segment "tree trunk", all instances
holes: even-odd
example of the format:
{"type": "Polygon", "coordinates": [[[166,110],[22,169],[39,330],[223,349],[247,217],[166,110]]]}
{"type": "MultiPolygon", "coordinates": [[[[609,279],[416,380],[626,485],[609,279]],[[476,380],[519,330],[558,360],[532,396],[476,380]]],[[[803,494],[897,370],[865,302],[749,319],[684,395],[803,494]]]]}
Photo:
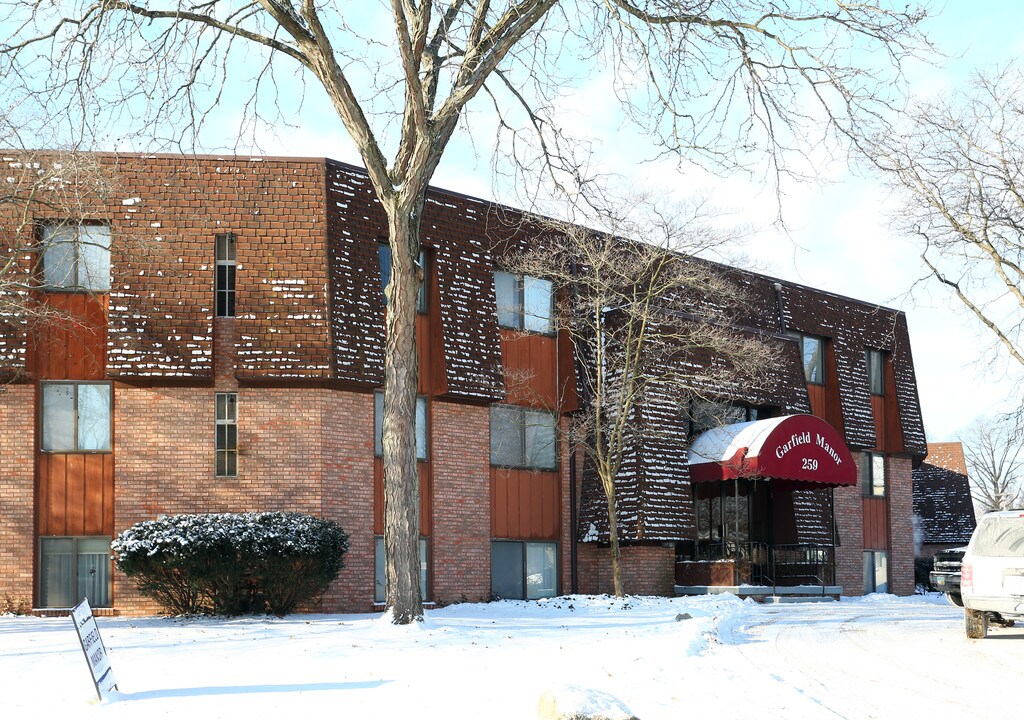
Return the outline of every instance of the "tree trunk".
{"type": "Polygon", "coordinates": [[[607,507],[609,522],[609,538],[613,578],[613,590],[615,596],[622,597],[624,593],[622,582],[620,564],[620,551],[617,533],[616,502],[615,501],[614,482],[606,481],[604,486],[607,502],[607,507]]]}
{"type": "Polygon", "coordinates": [[[382,425],[382,455],[384,474],[385,569],[387,590],[387,607],[395,624],[406,624],[423,619],[422,599],[419,580],[419,522],[420,504],[416,444],[416,408],[418,384],[418,363],[415,334],[418,294],[422,272],[417,264],[419,252],[419,227],[422,203],[408,189],[384,203],[388,216],[392,266],[390,282],[387,288],[384,390],[382,425]]]}

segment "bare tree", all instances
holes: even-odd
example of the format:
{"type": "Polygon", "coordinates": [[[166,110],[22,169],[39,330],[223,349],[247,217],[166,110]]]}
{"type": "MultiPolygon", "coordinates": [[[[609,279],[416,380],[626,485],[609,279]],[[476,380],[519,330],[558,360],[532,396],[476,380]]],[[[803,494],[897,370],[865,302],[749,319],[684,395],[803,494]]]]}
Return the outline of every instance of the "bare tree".
{"type": "Polygon", "coordinates": [[[968,430],[963,440],[973,498],[980,513],[1018,508],[1024,500],[1024,434],[1011,418],[990,419],[976,420],[968,430]]]}
{"type": "Polygon", "coordinates": [[[423,269],[418,266],[420,225],[427,186],[467,106],[481,92],[494,104],[501,139],[523,168],[540,168],[556,186],[593,192],[577,145],[559,125],[558,98],[571,80],[608,65],[615,69],[617,101],[665,152],[683,152],[724,170],[766,159],[772,172],[786,172],[789,153],[810,153],[828,138],[856,143],[865,127],[880,119],[892,97],[892,73],[906,54],[923,46],[917,28],[926,13],[912,6],[889,9],[873,2],[837,3],[825,9],[805,0],[765,3],[752,0],[514,0],[498,3],[487,0],[393,0],[386,5],[282,0],[135,3],[131,0],[1,0],[14,35],[0,45],[0,91],[37,97],[48,116],[78,132],[126,132],[178,145],[215,120],[212,111],[227,95],[237,98],[249,121],[288,122],[302,100],[294,88],[308,79],[326,95],[359,152],[387,218],[393,266],[387,293],[383,435],[387,606],[397,624],[422,617],[418,578],[418,486],[415,458],[416,353],[414,340],[416,297],[423,269]]]}
{"type": "Polygon", "coordinates": [[[556,324],[571,340],[579,365],[580,409],[571,418],[567,433],[570,449],[582,450],[587,468],[597,476],[605,497],[615,595],[623,595],[616,502],[616,489],[624,461],[636,452],[645,435],[659,431],[643,421],[644,407],[653,398],[676,405],[685,416],[691,398],[713,399],[738,388],[759,384],[765,369],[775,364],[774,349],[758,335],[737,330],[733,318],[745,299],[739,286],[725,275],[721,267],[694,257],[694,253],[719,250],[728,237],[701,222],[701,207],[672,208],[662,214],[645,202],[640,223],[605,217],[610,232],[595,232],[577,225],[553,224],[535,246],[508,257],[505,265],[513,271],[552,282],[560,294],[556,324]]]}
{"type": "Polygon", "coordinates": [[[1016,362],[1024,365],[1024,154],[1024,76],[1019,69],[1011,67],[994,74],[977,74],[969,90],[917,106],[910,114],[906,130],[883,137],[876,146],[876,160],[908,199],[898,224],[910,235],[920,240],[922,259],[930,276],[949,289],[976,319],[988,329],[1016,362]]]}

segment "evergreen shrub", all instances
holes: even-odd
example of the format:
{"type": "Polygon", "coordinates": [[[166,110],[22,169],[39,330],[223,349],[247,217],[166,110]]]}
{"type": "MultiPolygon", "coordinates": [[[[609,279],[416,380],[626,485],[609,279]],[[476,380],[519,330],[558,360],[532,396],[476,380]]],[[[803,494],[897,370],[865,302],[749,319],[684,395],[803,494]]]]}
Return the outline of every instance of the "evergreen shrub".
{"type": "Polygon", "coordinates": [[[126,529],[112,543],[118,569],[137,582],[140,592],[154,599],[170,614],[208,614],[231,615],[262,611],[282,617],[301,604],[317,598],[340,573],[348,546],[347,534],[336,522],[297,513],[265,512],[257,513],[188,514],[141,522],[126,529]]]}

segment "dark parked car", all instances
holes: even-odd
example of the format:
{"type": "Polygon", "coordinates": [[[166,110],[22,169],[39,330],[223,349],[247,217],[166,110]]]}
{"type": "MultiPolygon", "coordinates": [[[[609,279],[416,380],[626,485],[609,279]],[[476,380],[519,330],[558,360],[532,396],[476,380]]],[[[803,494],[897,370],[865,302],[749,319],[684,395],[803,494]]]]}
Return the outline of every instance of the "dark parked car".
{"type": "Polygon", "coordinates": [[[945,593],[948,600],[951,604],[959,607],[963,606],[961,594],[961,567],[963,558],[967,548],[966,546],[940,551],[934,557],[932,570],[929,574],[929,581],[934,590],[945,593]]]}

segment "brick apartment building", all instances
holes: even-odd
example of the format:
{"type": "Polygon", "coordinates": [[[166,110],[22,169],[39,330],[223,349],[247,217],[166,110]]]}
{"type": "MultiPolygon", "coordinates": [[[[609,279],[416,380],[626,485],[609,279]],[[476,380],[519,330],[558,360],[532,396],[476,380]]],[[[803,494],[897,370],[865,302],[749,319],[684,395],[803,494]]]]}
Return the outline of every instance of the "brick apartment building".
{"type": "Polygon", "coordinates": [[[939,551],[967,545],[977,525],[966,460],[962,443],[958,442],[927,443],[928,458],[913,469],[913,508],[917,526],[917,553],[919,557],[930,558],[939,551]]]}
{"type": "MultiPolygon", "coordinates": [[[[67,607],[87,593],[94,605],[131,613],[157,611],[109,562],[109,541],[122,528],[163,514],[288,509],[336,519],[351,536],[344,570],[322,601],[324,611],[368,611],[382,598],[382,482],[378,422],[383,353],[382,276],[389,270],[385,219],[363,171],[328,159],[97,155],[112,192],[86,194],[71,224],[56,203],[0,206],[0,249],[39,247],[16,257],[22,277],[36,276],[32,300],[55,311],[50,321],[26,323],[13,314],[0,317],[0,593],[39,609],[67,607]]],[[[773,564],[768,578],[763,551],[800,557],[803,572],[825,557],[829,577],[808,573],[851,594],[878,589],[913,592],[912,466],[927,453],[904,314],[756,274],[736,273],[751,298],[740,323],[778,345],[781,361],[770,389],[722,396],[720,404],[740,426],[729,425],[723,447],[708,439],[700,472],[686,447],[703,429],[675,409],[651,404],[644,409],[681,441],[647,440],[619,480],[619,522],[627,591],[672,594],[675,585],[733,585],[755,581],[786,584],[773,564]],[[736,462],[712,456],[753,426],[761,452],[736,462]],[[805,468],[783,469],[787,452],[805,468]]],[[[417,419],[424,597],[437,603],[609,590],[607,526],[599,489],[558,437],[557,426],[577,405],[572,347],[550,325],[551,285],[499,271],[497,248],[524,241],[519,212],[436,189],[428,196],[422,228],[426,276],[417,323],[421,398],[417,419]]],[[[6,157],[7,175],[31,172],[34,166],[6,157]]]]}

